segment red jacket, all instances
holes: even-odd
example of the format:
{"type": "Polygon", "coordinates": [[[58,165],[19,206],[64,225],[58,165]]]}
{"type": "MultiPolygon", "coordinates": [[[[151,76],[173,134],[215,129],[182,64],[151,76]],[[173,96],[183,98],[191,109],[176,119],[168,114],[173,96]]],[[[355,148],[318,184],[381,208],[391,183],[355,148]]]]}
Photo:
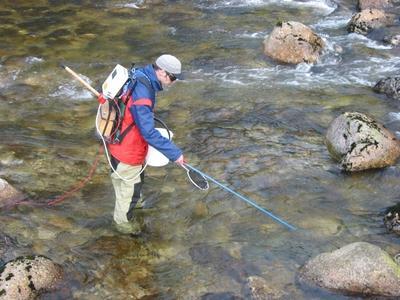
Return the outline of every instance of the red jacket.
{"type": "MultiPolygon", "coordinates": [[[[120,144],[109,144],[108,148],[112,156],[116,158],[117,160],[126,164],[133,165],[142,165],[146,157],[148,149],[148,144],[143,137],[140,132],[138,126],[134,125],[128,132],[120,144]]],[[[151,104],[151,99],[142,99],[138,101],[134,102],[131,96],[128,102],[125,111],[124,117],[122,121],[121,132],[123,132],[128,126],[134,122],[130,109],[134,105],[146,105],[151,104]],[[142,100],[149,100],[147,102],[142,100]]]]}

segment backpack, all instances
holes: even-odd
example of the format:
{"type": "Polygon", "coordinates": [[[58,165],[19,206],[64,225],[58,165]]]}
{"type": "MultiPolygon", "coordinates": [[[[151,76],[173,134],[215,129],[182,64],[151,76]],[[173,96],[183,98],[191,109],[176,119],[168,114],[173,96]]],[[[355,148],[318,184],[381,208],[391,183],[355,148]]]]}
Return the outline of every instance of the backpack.
{"type": "Polygon", "coordinates": [[[125,130],[121,130],[123,120],[127,104],[138,81],[145,85],[148,89],[152,89],[150,82],[145,77],[137,77],[135,73],[136,71],[133,65],[128,72],[128,78],[127,80],[114,98],[108,99],[104,104],[100,104],[96,119],[96,126],[99,133],[108,144],[119,144],[135,124],[134,122],[128,126],[125,130]]]}

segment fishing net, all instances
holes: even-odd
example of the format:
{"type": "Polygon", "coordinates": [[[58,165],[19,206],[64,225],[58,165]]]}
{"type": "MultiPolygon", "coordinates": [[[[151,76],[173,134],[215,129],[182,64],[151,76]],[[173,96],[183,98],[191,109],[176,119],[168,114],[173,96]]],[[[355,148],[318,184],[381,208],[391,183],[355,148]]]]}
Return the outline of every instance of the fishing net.
{"type": "Polygon", "coordinates": [[[192,169],[185,168],[187,172],[187,175],[192,184],[201,190],[206,190],[209,188],[209,184],[206,178],[201,174],[192,169]]]}

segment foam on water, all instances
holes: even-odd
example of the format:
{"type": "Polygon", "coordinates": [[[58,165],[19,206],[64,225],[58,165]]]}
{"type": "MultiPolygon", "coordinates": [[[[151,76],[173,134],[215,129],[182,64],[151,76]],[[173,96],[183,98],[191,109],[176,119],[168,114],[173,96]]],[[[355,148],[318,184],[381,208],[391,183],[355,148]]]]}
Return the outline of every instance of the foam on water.
{"type": "Polygon", "coordinates": [[[126,8],[141,9],[141,7],[144,3],[146,1],[142,0],[137,0],[139,1],[136,1],[125,3],[116,4],[115,6],[118,7],[126,8]]]}
{"type": "Polygon", "coordinates": [[[390,112],[388,115],[390,120],[393,122],[397,122],[400,121],[400,112],[390,112]]]}
{"type": "Polygon", "coordinates": [[[229,68],[202,75],[211,77],[224,82],[224,86],[233,88],[237,85],[262,85],[271,87],[278,86],[294,86],[301,87],[305,89],[315,89],[316,87],[352,85],[359,86],[373,86],[380,78],[390,76],[387,74],[395,74],[400,66],[400,57],[385,58],[371,57],[369,62],[360,59],[346,62],[336,63],[329,60],[327,63],[311,64],[302,63],[296,66],[284,65],[278,65],[271,67],[244,69],[234,68],[229,68]]]}
{"type": "Polygon", "coordinates": [[[285,6],[294,7],[298,7],[313,8],[316,12],[324,15],[328,15],[332,13],[337,8],[337,4],[329,0],[313,0],[307,1],[285,0],[234,0],[230,1],[224,0],[222,1],[216,1],[212,4],[207,1],[200,1],[199,7],[203,9],[214,9],[235,8],[258,7],[273,5],[285,6]]]}
{"type": "Polygon", "coordinates": [[[353,45],[358,44],[362,44],[369,48],[376,49],[392,49],[392,46],[390,45],[385,45],[379,42],[372,40],[365,36],[360,34],[355,33],[351,33],[346,36],[345,36],[353,45]]]}
{"type": "MultiPolygon", "coordinates": [[[[49,94],[50,97],[57,98],[67,98],[77,100],[93,100],[93,94],[87,90],[83,88],[77,87],[77,85],[73,83],[66,83],[59,85],[56,89],[56,90],[49,94]]],[[[90,82],[90,81],[87,77],[83,76],[81,77],[83,77],[85,81],[90,82]]]]}
{"type": "Polygon", "coordinates": [[[320,19],[316,24],[309,26],[312,28],[316,30],[317,30],[337,29],[346,27],[351,18],[351,14],[346,15],[342,14],[339,16],[330,16],[320,19]]]}
{"type": "Polygon", "coordinates": [[[44,59],[42,58],[31,56],[25,58],[25,62],[29,64],[41,63],[44,62],[44,59]]]}

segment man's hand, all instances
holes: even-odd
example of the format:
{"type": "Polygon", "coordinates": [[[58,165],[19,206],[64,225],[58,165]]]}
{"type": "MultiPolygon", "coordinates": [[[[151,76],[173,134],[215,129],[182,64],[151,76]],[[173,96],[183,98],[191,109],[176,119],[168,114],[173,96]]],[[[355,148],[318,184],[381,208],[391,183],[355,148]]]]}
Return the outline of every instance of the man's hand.
{"type": "Polygon", "coordinates": [[[182,164],[183,166],[185,162],[183,154],[174,162],[182,166],[182,164]]]}
{"type": "Polygon", "coordinates": [[[104,104],[107,100],[101,92],[98,97],[98,99],[97,99],[100,104],[104,104]]]}

